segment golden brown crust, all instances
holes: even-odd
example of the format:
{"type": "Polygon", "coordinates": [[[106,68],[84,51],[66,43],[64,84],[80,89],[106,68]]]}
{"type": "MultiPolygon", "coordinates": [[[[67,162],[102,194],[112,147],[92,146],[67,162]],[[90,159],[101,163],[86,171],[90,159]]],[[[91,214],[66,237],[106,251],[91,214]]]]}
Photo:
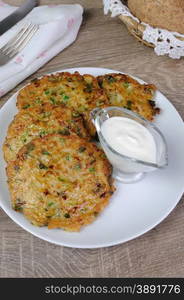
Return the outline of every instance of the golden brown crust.
{"type": "Polygon", "coordinates": [[[92,137],[96,132],[93,126],[89,116],[91,110],[97,106],[102,107],[107,106],[108,101],[106,96],[103,90],[99,87],[97,79],[91,75],[86,74],[81,76],[77,71],[73,74],[67,72],[63,72],[59,73],[45,76],[40,79],[35,79],[32,83],[28,85],[19,92],[17,99],[17,105],[19,109],[28,109],[34,106],[43,106],[47,103],[49,103],[53,106],[61,106],[66,108],[74,109],[78,114],[82,115],[85,121],[86,125],[89,130],[92,137]]]}
{"type": "Polygon", "coordinates": [[[154,117],[160,110],[157,108],[153,99],[156,89],[156,87],[152,84],[141,84],[129,76],[124,74],[110,73],[112,74],[107,74],[103,76],[98,76],[98,81],[100,85],[104,90],[109,100],[109,106],[115,106],[124,107],[133,111],[139,114],[150,121],[153,121],[154,117]]]}
{"type": "Polygon", "coordinates": [[[57,227],[72,231],[78,231],[84,225],[91,223],[99,212],[101,212],[108,203],[111,196],[114,190],[112,183],[111,175],[112,169],[102,150],[101,150],[94,144],[82,139],[75,135],[66,136],[57,134],[53,134],[40,138],[35,139],[30,143],[24,146],[19,152],[16,160],[8,164],[7,171],[8,181],[12,202],[12,207],[16,210],[22,210],[24,214],[34,225],[41,226],[48,225],[49,229],[57,227]]]}
{"type": "Polygon", "coordinates": [[[39,136],[42,137],[45,135],[53,133],[62,132],[68,135],[73,132],[81,137],[89,140],[89,136],[87,132],[84,127],[84,122],[81,116],[76,116],[75,112],[67,108],[59,107],[53,107],[48,103],[43,106],[36,106],[28,109],[22,110],[17,114],[12,122],[9,126],[6,139],[3,146],[4,156],[6,161],[8,162],[15,159],[17,154],[21,147],[28,143],[34,138],[39,136]]]}
{"type": "Polygon", "coordinates": [[[184,25],[183,21],[184,17],[184,1],[182,0],[138,0],[140,1],[134,0],[128,0],[128,6],[133,14],[143,22],[147,23],[152,26],[165,29],[172,31],[177,32],[184,34],[184,25]]]}

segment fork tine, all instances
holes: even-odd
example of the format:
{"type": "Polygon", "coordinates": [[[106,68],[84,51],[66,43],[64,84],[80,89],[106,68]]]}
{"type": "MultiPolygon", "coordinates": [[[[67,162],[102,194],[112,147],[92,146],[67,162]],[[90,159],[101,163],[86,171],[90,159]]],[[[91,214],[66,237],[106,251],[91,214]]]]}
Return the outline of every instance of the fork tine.
{"type": "Polygon", "coordinates": [[[15,55],[15,54],[19,52],[25,47],[28,42],[32,37],[36,31],[37,31],[38,27],[37,25],[33,25],[28,28],[27,29],[21,36],[17,41],[16,44],[12,45],[9,49],[7,54],[11,57],[15,55]]]}
{"type": "Polygon", "coordinates": [[[28,25],[20,30],[15,37],[14,37],[6,44],[1,48],[1,51],[5,52],[6,51],[13,45],[16,44],[16,43],[23,34],[24,34],[31,24],[29,23],[28,25]]]}
{"type": "Polygon", "coordinates": [[[39,25],[35,25],[30,23],[29,24],[20,30],[17,35],[13,38],[5,45],[1,48],[0,49],[0,66],[5,64],[15,56],[26,46],[29,41],[33,36],[39,28],[39,25]]]}
{"type": "MultiPolygon", "coordinates": [[[[4,56],[3,59],[6,62],[11,59],[19,53],[26,45],[32,37],[39,27],[39,25],[29,24],[25,27],[26,28],[21,29],[19,33],[12,39],[2,48],[0,50],[0,54],[4,56]]],[[[0,65],[2,64],[1,62],[0,65]]]]}
{"type": "Polygon", "coordinates": [[[19,47],[18,51],[20,52],[26,45],[33,36],[37,31],[38,30],[38,26],[37,25],[33,27],[29,34],[28,36],[27,34],[27,36],[22,42],[19,47]]]}

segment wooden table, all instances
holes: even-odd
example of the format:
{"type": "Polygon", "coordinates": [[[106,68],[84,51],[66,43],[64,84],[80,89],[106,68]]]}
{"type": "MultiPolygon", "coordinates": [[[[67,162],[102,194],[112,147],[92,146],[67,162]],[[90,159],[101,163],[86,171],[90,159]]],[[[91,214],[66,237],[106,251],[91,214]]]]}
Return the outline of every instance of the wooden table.
{"type": "MultiPolygon", "coordinates": [[[[182,199],[172,213],[157,227],[140,237],[126,243],[113,247],[90,250],[69,248],[57,246],[41,240],[30,234],[14,223],[4,212],[0,209],[0,277],[184,277],[184,203],[182,199]]],[[[41,2],[42,4],[55,3],[73,3],[77,2],[83,5],[85,9],[84,21],[76,42],[53,59],[36,73],[30,77],[1,99],[0,106],[23,85],[34,77],[49,72],[64,68],[89,66],[94,67],[103,67],[115,69],[137,76],[156,85],[160,91],[166,95],[184,118],[184,60],[173,60],[166,57],[157,57],[153,50],[139,43],[131,36],[118,18],[112,18],[103,15],[102,0],[50,0],[41,2]]],[[[19,4],[23,1],[8,0],[10,4],[19,4]]]]}

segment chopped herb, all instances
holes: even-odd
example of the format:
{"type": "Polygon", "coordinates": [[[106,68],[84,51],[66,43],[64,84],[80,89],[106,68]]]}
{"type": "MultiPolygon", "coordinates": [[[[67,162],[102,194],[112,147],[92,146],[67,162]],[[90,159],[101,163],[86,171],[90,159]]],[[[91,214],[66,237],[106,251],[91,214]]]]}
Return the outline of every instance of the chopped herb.
{"type": "Polygon", "coordinates": [[[87,110],[87,109],[88,108],[83,105],[82,105],[78,107],[78,111],[82,113],[83,112],[87,110]]]}
{"type": "Polygon", "coordinates": [[[55,105],[56,103],[56,99],[54,97],[50,97],[50,101],[53,102],[51,103],[55,105]]]}
{"type": "Polygon", "coordinates": [[[106,156],[103,152],[100,156],[102,158],[106,158],[106,156]]]}
{"type": "Polygon", "coordinates": [[[66,180],[64,178],[58,177],[58,180],[62,182],[65,182],[66,180]]]}
{"type": "Polygon", "coordinates": [[[86,89],[85,87],[84,92],[86,92],[91,93],[93,89],[93,84],[91,83],[87,83],[86,85],[86,89]]]}
{"type": "Polygon", "coordinates": [[[104,105],[104,101],[100,100],[96,102],[97,107],[98,106],[100,106],[104,105]]]}
{"type": "MultiPolygon", "coordinates": [[[[66,120],[66,121],[69,125],[70,126],[70,124],[75,124],[77,122],[74,120],[66,120]]],[[[70,127],[70,128],[71,128],[72,127],[70,127]]]]}
{"type": "Polygon", "coordinates": [[[81,128],[77,127],[76,128],[76,132],[79,137],[83,137],[83,135],[81,133],[81,128]]]}
{"type": "Polygon", "coordinates": [[[64,102],[68,102],[68,101],[70,97],[66,95],[63,95],[63,100],[64,102]]]}
{"type": "Polygon", "coordinates": [[[45,95],[48,95],[50,92],[50,90],[46,90],[45,93],[45,95]]]}
{"type": "Polygon", "coordinates": [[[35,101],[36,104],[41,104],[43,102],[39,99],[41,98],[36,98],[35,101]]]}
{"type": "Polygon", "coordinates": [[[47,169],[49,168],[42,163],[39,163],[39,169],[47,169]]]}
{"type": "Polygon", "coordinates": [[[68,155],[66,155],[66,160],[71,161],[71,157],[68,153],[68,155]]]}
{"type": "Polygon", "coordinates": [[[116,82],[116,78],[112,77],[114,76],[109,75],[108,77],[107,75],[107,80],[109,83],[113,83],[116,82]]]}
{"type": "Polygon", "coordinates": [[[151,88],[145,87],[144,90],[145,92],[153,94],[154,92],[151,88]]]}
{"type": "Polygon", "coordinates": [[[49,207],[55,204],[53,203],[55,202],[49,202],[48,205],[49,207]]]}
{"type": "Polygon", "coordinates": [[[81,115],[77,112],[73,112],[72,115],[74,117],[79,117],[81,115]]]}
{"type": "Polygon", "coordinates": [[[49,155],[51,154],[47,151],[43,150],[42,153],[44,155],[49,155]]]}
{"type": "Polygon", "coordinates": [[[82,213],[85,213],[87,210],[87,208],[84,208],[80,209],[81,214],[82,213]]]}
{"type": "Polygon", "coordinates": [[[70,134],[70,132],[68,128],[63,128],[65,129],[58,130],[58,134],[63,134],[61,135],[69,136],[70,134]]]}
{"type": "Polygon", "coordinates": [[[66,218],[70,218],[70,214],[69,213],[65,213],[64,216],[66,218]]]}
{"type": "Polygon", "coordinates": [[[96,172],[95,171],[95,169],[96,168],[93,167],[89,168],[89,171],[92,173],[96,172]]]}
{"type": "Polygon", "coordinates": [[[123,85],[126,89],[127,88],[130,86],[130,83],[126,82],[124,82],[123,85]]]}
{"type": "Polygon", "coordinates": [[[27,135],[28,137],[27,132],[24,132],[24,133],[20,138],[23,143],[26,143],[27,141],[27,135]]]}
{"type": "Polygon", "coordinates": [[[85,151],[86,149],[86,147],[81,146],[78,150],[79,153],[81,153],[85,151]]]}
{"type": "Polygon", "coordinates": [[[51,116],[52,113],[50,112],[45,112],[42,114],[43,118],[47,118],[47,117],[51,116]]]}
{"type": "Polygon", "coordinates": [[[23,106],[23,109],[26,109],[30,107],[30,104],[27,104],[23,106]]]}
{"type": "Polygon", "coordinates": [[[15,205],[14,208],[16,211],[22,211],[23,209],[21,206],[17,205],[15,205]]]}
{"type": "Polygon", "coordinates": [[[16,204],[15,204],[14,208],[16,211],[20,211],[24,208],[22,207],[24,204],[24,202],[20,200],[22,199],[18,198],[16,200],[16,204]]]}
{"type": "Polygon", "coordinates": [[[76,164],[78,165],[75,165],[74,169],[76,170],[80,170],[81,169],[81,165],[80,164],[76,164]]]}
{"type": "Polygon", "coordinates": [[[43,136],[47,134],[48,134],[48,132],[44,130],[43,130],[41,131],[40,131],[39,135],[42,137],[43,136]]]}

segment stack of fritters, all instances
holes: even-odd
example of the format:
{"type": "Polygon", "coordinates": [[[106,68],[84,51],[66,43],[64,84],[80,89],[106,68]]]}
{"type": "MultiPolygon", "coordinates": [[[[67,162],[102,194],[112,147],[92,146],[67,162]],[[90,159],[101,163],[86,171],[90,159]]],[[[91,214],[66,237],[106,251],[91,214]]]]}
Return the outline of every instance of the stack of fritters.
{"type": "Polygon", "coordinates": [[[49,228],[62,228],[66,230],[77,231],[82,225],[89,224],[107,204],[114,190],[111,178],[112,169],[102,150],[98,149],[90,140],[95,133],[94,128],[89,120],[89,112],[97,106],[107,106],[107,97],[103,91],[98,85],[97,79],[90,75],[62,73],[54,75],[47,76],[33,82],[20,91],[17,101],[19,111],[10,125],[3,148],[5,159],[8,164],[7,168],[8,182],[10,190],[13,208],[18,211],[22,211],[27,218],[35,225],[40,226],[48,225],[49,228]]]}
{"type": "Polygon", "coordinates": [[[128,76],[121,74],[109,74],[96,78],[90,75],[81,75],[77,72],[73,74],[65,72],[47,76],[35,80],[20,91],[17,100],[18,113],[10,125],[3,148],[5,159],[8,163],[7,173],[13,208],[17,211],[22,211],[32,224],[39,226],[47,226],[51,228],[61,228],[71,231],[78,231],[83,225],[91,223],[97,215],[107,204],[114,190],[111,177],[112,169],[102,150],[89,140],[95,136],[96,131],[90,119],[90,111],[97,107],[101,108],[113,105],[125,107],[139,113],[151,121],[158,111],[152,98],[156,88],[152,85],[142,85],[128,76]]]}

